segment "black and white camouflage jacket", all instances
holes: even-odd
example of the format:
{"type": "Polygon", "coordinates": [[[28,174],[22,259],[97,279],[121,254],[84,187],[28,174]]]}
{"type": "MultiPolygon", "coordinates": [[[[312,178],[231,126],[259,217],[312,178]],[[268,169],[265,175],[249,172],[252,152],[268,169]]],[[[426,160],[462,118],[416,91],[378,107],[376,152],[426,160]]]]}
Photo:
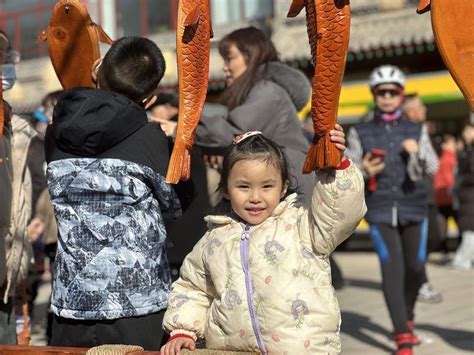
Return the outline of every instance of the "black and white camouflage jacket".
{"type": "Polygon", "coordinates": [[[180,213],[179,203],[173,189],[164,179],[169,159],[169,149],[168,140],[158,124],[147,122],[145,110],[134,102],[120,95],[96,89],[77,88],[66,91],[56,105],[53,116],[53,123],[48,129],[46,139],[47,176],[49,189],[59,229],[57,254],[55,264],[51,304],[53,312],[61,317],[88,320],[113,319],[151,314],[167,307],[167,297],[170,285],[170,276],[165,244],[166,236],[163,219],[180,213]]]}

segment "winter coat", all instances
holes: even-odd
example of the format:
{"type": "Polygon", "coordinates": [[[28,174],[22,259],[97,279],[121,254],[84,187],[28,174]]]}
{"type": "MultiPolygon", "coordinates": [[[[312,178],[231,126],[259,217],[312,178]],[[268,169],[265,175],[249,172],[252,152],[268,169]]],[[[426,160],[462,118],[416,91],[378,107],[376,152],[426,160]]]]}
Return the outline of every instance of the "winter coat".
{"type": "Polygon", "coordinates": [[[32,139],[29,149],[28,156],[28,167],[30,171],[31,175],[32,183],[32,192],[33,190],[32,199],[33,213],[38,200],[43,191],[47,186],[45,170],[46,163],[44,149],[45,151],[44,142],[39,136],[32,139]]]}
{"type": "Polygon", "coordinates": [[[457,166],[457,160],[456,153],[452,151],[448,150],[443,150],[439,159],[439,168],[435,176],[433,181],[433,185],[435,196],[435,201],[437,206],[452,206],[453,202],[453,193],[455,178],[455,170],[457,166]]]}
{"type": "Polygon", "coordinates": [[[12,183],[11,147],[11,126],[9,123],[4,125],[3,135],[0,139],[0,197],[1,195],[0,204],[0,289],[3,288],[7,273],[6,268],[6,250],[5,239],[10,226],[11,216],[12,183]]]}
{"type": "Polygon", "coordinates": [[[57,221],[59,232],[51,302],[52,311],[61,317],[88,320],[113,319],[145,315],[166,308],[170,282],[170,276],[165,244],[166,234],[163,219],[165,214],[174,215],[179,209],[179,203],[171,187],[164,179],[169,157],[168,140],[158,124],[148,122],[145,110],[134,102],[120,95],[96,89],[75,88],[65,92],[54,108],[53,123],[47,130],[46,142],[47,175],[49,190],[57,221]]]}
{"type": "Polygon", "coordinates": [[[28,239],[27,228],[31,216],[32,204],[32,190],[30,173],[27,164],[27,153],[31,140],[36,134],[34,130],[27,121],[14,114],[11,121],[12,127],[11,149],[12,169],[12,185],[11,214],[10,227],[5,239],[6,249],[6,262],[7,270],[6,287],[2,296],[6,304],[8,297],[12,295],[17,284],[26,278],[30,264],[32,253],[31,245],[28,239]]]}
{"type": "Polygon", "coordinates": [[[245,225],[231,215],[207,216],[208,231],[184,261],[180,278],[173,284],[169,299],[169,305],[163,323],[166,330],[174,333],[189,332],[199,338],[204,338],[208,349],[259,351],[263,353],[289,353],[294,354],[337,353],[341,351],[340,336],[340,312],[331,281],[329,256],[334,249],[353,232],[366,211],[362,175],[354,165],[345,170],[335,171],[320,171],[316,176],[310,210],[295,206],[296,195],[292,194],[280,203],[270,217],[259,225],[245,225]]]}
{"type": "Polygon", "coordinates": [[[44,224],[44,233],[43,231],[44,239],[44,244],[47,245],[57,243],[57,238],[58,230],[56,220],[54,213],[54,209],[51,202],[48,189],[44,189],[40,195],[35,206],[35,217],[40,219],[44,224]]]}
{"type": "Polygon", "coordinates": [[[427,215],[428,205],[428,198],[427,181],[422,179],[426,175],[434,175],[438,168],[438,160],[431,143],[425,126],[409,121],[403,117],[391,122],[385,122],[376,116],[372,121],[360,124],[350,129],[347,138],[348,148],[345,154],[361,168],[363,157],[373,149],[381,149],[385,151],[384,161],[386,166],[380,173],[375,176],[376,184],[376,189],[372,191],[366,187],[365,194],[368,211],[365,219],[372,224],[384,223],[394,226],[422,222],[427,215]],[[419,146],[419,154],[410,156],[401,148],[402,142],[407,139],[415,139],[419,146]]]}
{"type": "Polygon", "coordinates": [[[227,147],[237,135],[252,130],[257,130],[262,132],[264,136],[274,141],[284,148],[290,167],[291,176],[295,178],[295,186],[298,193],[303,194],[302,198],[309,206],[314,177],[312,174],[306,175],[302,174],[304,162],[309,145],[297,116],[297,112],[302,109],[309,100],[311,91],[310,85],[303,73],[279,62],[271,62],[262,66],[257,73],[254,85],[243,103],[229,112],[225,107],[221,109],[222,114],[208,115],[205,109],[197,129],[196,144],[209,148],[227,147]]]}
{"type": "Polygon", "coordinates": [[[467,145],[463,151],[459,154],[458,161],[458,177],[459,181],[458,194],[459,207],[458,212],[458,223],[461,231],[474,231],[474,176],[474,145],[467,145]]]}

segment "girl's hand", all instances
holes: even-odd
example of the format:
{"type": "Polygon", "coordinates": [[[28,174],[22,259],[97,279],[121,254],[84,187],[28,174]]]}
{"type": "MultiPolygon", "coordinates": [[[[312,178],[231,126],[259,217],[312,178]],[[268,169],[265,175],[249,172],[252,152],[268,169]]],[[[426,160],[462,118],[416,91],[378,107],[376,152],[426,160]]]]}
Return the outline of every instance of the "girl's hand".
{"type": "Polygon", "coordinates": [[[195,350],[196,346],[195,342],[193,339],[186,337],[178,337],[166,343],[161,349],[160,352],[161,355],[177,355],[181,354],[180,350],[183,348],[186,348],[191,350],[195,350]]]}
{"type": "Polygon", "coordinates": [[[345,141],[345,134],[341,125],[337,124],[336,124],[333,130],[330,131],[330,138],[331,142],[335,143],[337,149],[339,149],[342,153],[346,150],[345,141]]]}

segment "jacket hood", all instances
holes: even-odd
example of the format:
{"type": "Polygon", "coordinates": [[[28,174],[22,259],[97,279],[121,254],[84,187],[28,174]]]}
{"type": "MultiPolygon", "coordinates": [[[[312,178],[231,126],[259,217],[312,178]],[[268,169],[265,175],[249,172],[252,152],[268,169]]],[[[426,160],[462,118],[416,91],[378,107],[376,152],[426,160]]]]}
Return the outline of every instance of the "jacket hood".
{"type": "Polygon", "coordinates": [[[311,95],[311,86],[307,77],[300,71],[280,62],[270,62],[260,66],[256,74],[257,80],[265,79],[266,80],[270,80],[274,82],[285,89],[289,95],[297,110],[300,111],[307,103],[311,95]]]}
{"type": "MultiPolygon", "coordinates": [[[[296,204],[298,200],[298,194],[294,193],[287,196],[284,200],[279,203],[271,215],[271,217],[275,217],[280,215],[288,208],[296,204]]],[[[228,215],[209,215],[204,218],[207,223],[218,225],[224,225],[234,223],[238,223],[236,219],[228,215]]]]}
{"type": "Polygon", "coordinates": [[[144,108],[127,98],[118,94],[94,88],[75,88],[66,91],[56,105],[53,114],[52,134],[58,148],[65,152],[79,156],[95,156],[109,149],[132,134],[147,123],[147,117],[144,108]]]}

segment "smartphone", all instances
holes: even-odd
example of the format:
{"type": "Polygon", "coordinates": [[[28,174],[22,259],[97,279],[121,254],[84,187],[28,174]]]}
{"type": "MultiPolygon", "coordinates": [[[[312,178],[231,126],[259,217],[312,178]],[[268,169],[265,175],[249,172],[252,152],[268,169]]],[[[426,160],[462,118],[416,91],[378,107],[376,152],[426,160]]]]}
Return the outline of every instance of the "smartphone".
{"type": "Polygon", "coordinates": [[[381,158],[383,162],[385,154],[385,150],[381,149],[373,149],[370,151],[371,155],[370,160],[376,159],[377,158],[381,158]]]}

